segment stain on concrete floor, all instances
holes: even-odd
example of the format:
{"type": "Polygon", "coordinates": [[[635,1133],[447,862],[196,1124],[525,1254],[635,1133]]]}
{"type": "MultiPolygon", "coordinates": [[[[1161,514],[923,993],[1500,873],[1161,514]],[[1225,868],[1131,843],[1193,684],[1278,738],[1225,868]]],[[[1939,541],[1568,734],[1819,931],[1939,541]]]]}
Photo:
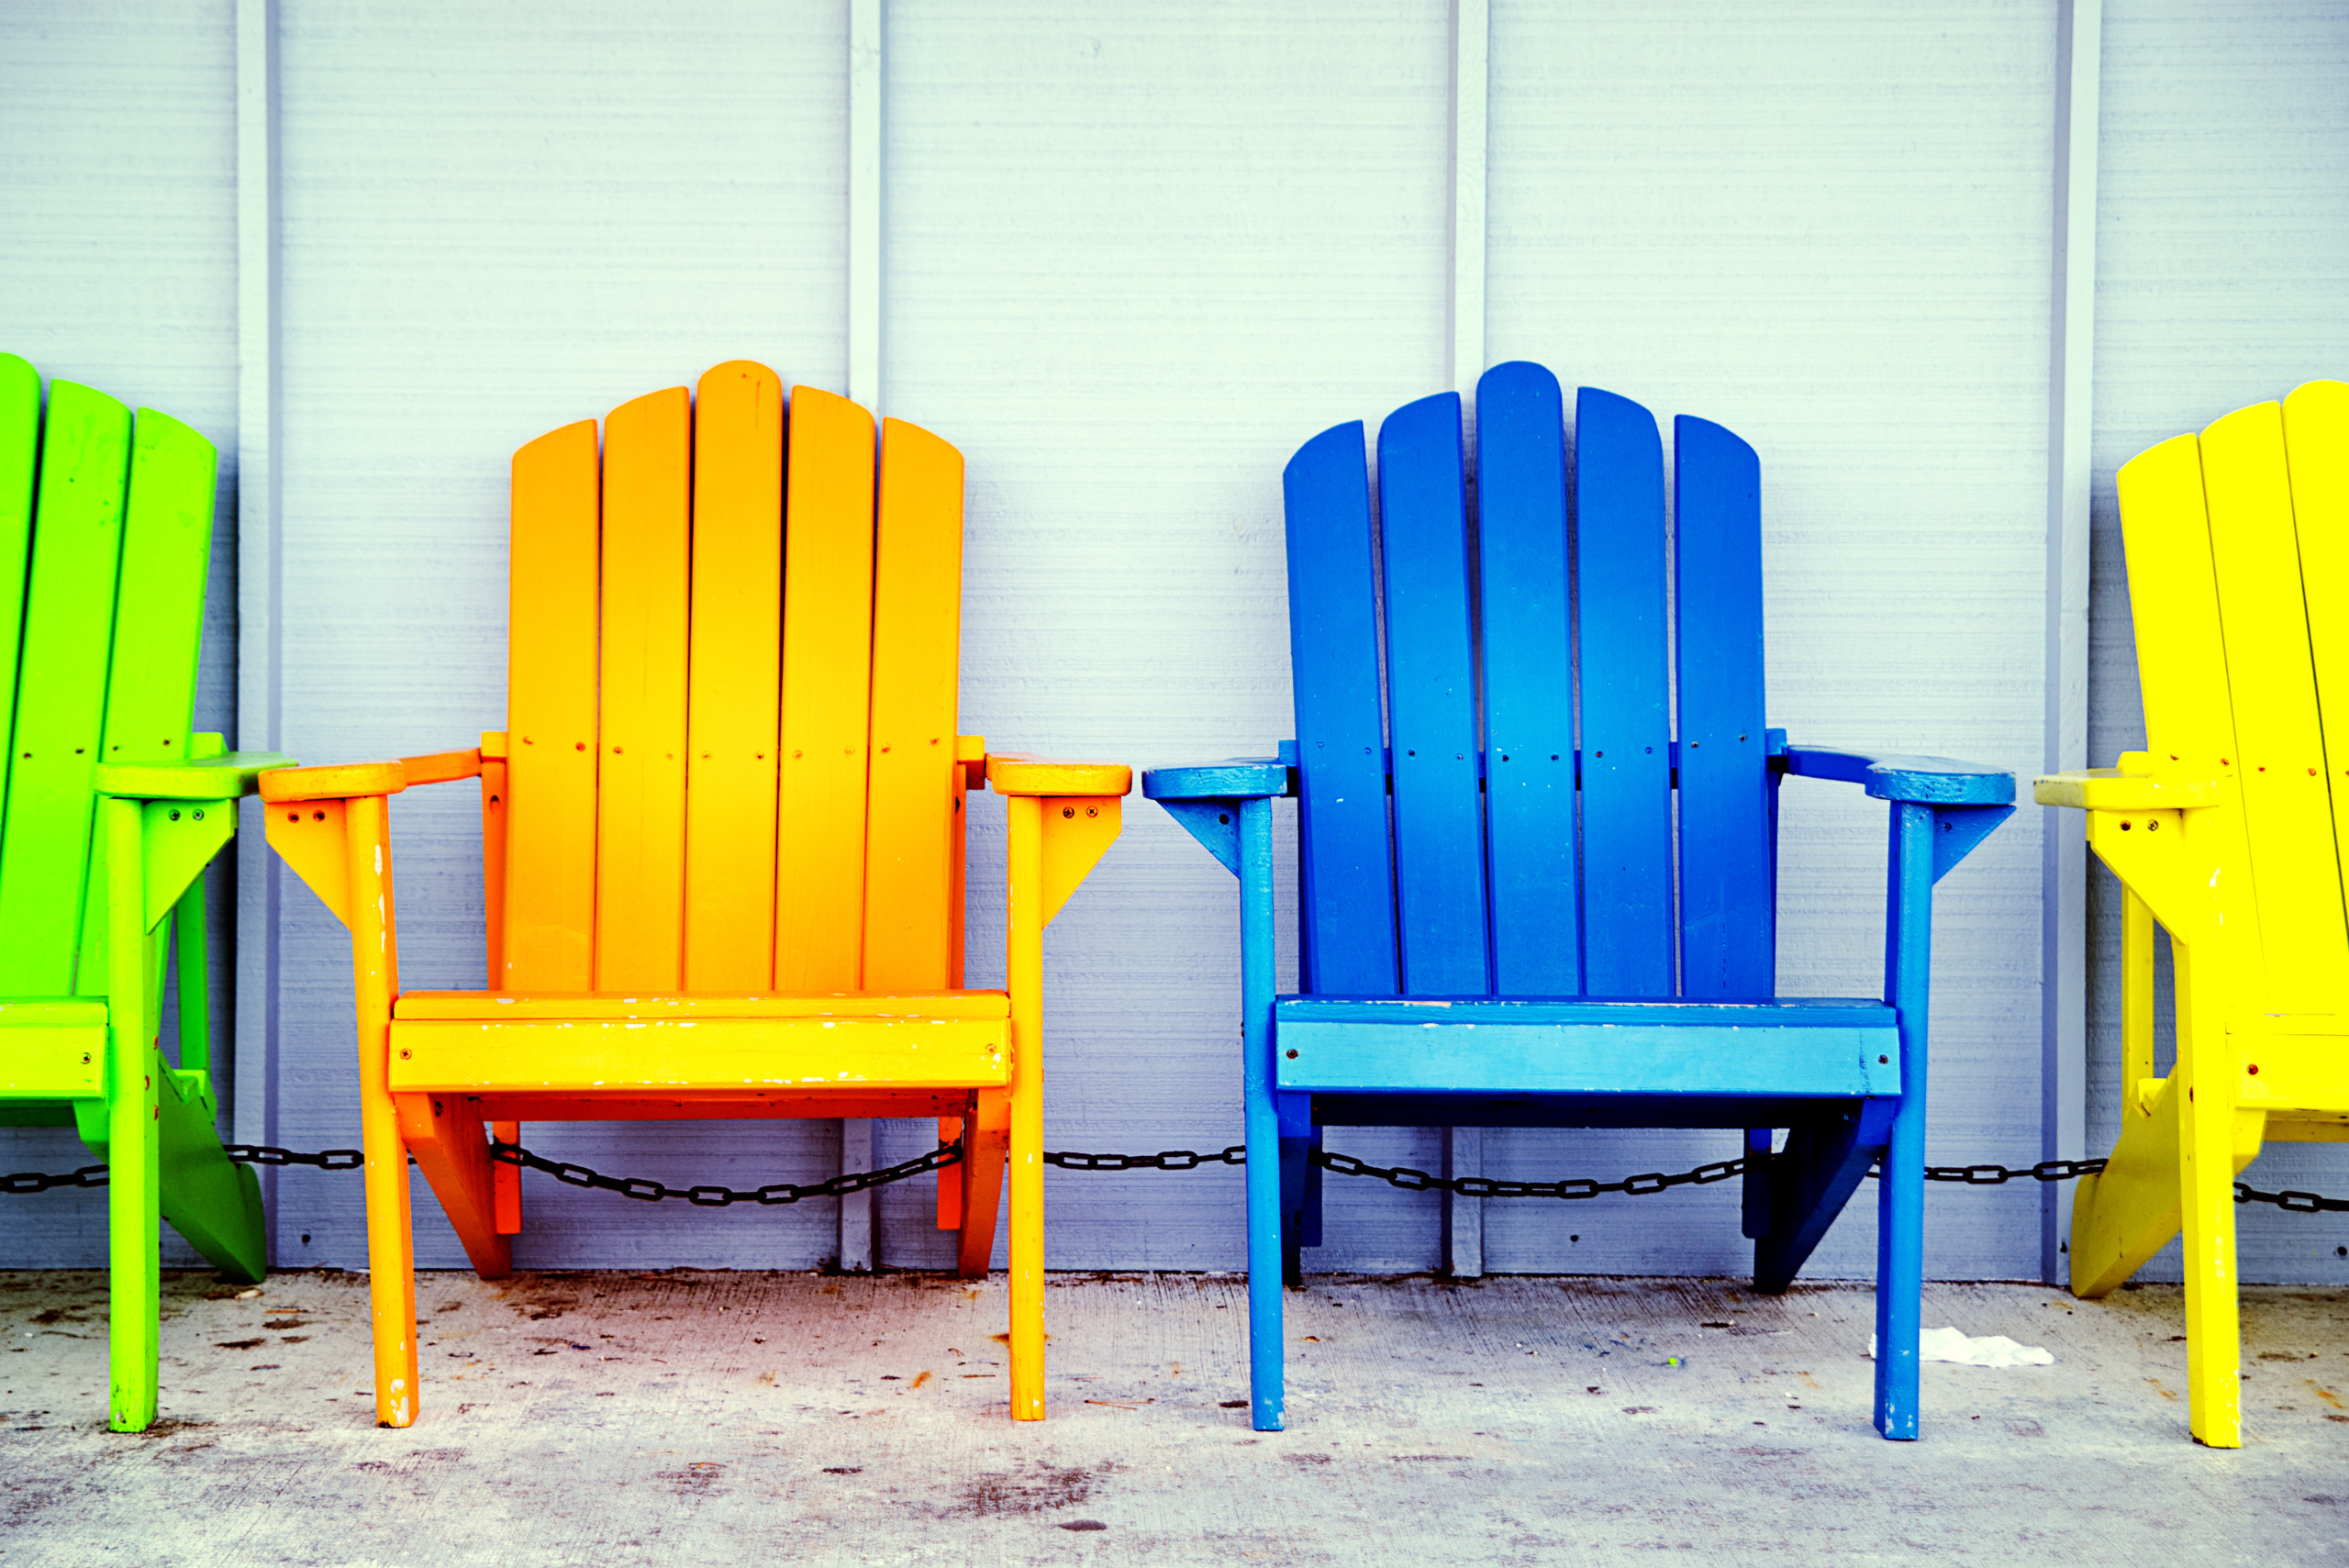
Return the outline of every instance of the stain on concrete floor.
{"type": "Polygon", "coordinates": [[[163,1420],[137,1438],[104,1432],[104,1275],[0,1273],[0,1564],[302,1565],[317,1568],[764,1563],[1615,1563],[1688,1555],[1719,1563],[1927,1562],[1998,1567],[2117,1556],[2200,1563],[2349,1563],[2349,1292],[2246,1291],[2245,1449],[2219,1454],[2186,1437],[2180,1296],[2153,1285],[2087,1304],[2037,1285],[1932,1285],[1925,1320],[2049,1347],[2052,1368],[1925,1368],[1925,1441],[1887,1445],[1868,1428],[1870,1291],[1826,1284],[1765,1299],[1733,1281],[1498,1278],[1470,1284],[1322,1276],[1289,1297],[1290,1430],[1259,1435],[1246,1425],[1244,1280],[1225,1274],[1054,1275],[1047,1422],[1008,1420],[1003,1281],[681,1271],[419,1278],[422,1419],[400,1432],[372,1425],[363,1275],[284,1273],[252,1295],[194,1273],[165,1280],[163,1420]]]}

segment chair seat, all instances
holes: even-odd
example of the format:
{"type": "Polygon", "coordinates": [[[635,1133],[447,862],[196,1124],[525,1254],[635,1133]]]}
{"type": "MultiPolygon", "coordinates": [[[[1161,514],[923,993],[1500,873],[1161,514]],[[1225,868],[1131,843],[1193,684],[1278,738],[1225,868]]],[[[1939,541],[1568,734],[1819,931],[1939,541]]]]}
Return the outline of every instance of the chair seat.
{"type": "Polygon", "coordinates": [[[1008,992],[954,991],[916,995],[694,995],[417,992],[398,998],[390,1029],[391,1091],[508,1095],[663,1095],[1000,1087],[1009,1082],[1008,992]]]}
{"type": "Polygon", "coordinates": [[[1496,1094],[1814,1099],[1898,1095],[1902,1085],[1896,1012],[1882,1002],[1854,999],[1782,999],[1733,1003],[1595,1001],[1584,998],[1414,998],[1315,996],[1278,997],[1275,1008],[1276,1083],[1282,1091],[1324,1094],[1496,1094]]]}
{"type": "Polygon", "coordinates": [[[0,1003],[0,1100],[64,1100],[104,1096],[106,1078],[107,1007],[103,999],[43,998],[0,1003]]]}
{"type": "Polygon", "coordinates": [[[2243,1109],[2278,1113],[2309,1112],[2330,1118],[2349,1112],[2349,1014],[2246,1013],[2231,1017],[2226,1029],[2236,1059],[2236,1101],[2243,1109]]]}

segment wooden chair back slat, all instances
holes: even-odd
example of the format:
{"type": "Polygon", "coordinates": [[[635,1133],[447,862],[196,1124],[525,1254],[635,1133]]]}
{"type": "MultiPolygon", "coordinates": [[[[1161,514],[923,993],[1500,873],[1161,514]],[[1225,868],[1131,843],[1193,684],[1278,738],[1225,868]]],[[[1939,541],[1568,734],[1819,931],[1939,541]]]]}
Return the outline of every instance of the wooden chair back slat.
{"type": "Polygon", "coordinates": [[[2349,890],[2349,385],[2334,380],[2302,384],[2284,400],[2283,417],[2293,512],[2324,743],[2337,866],[2349,890]]]}
{"type": "Polygon", "coordinates": [[[1762,998],[1776,995],[1770,783],[1765,739],[1759,460],[1751,446],[1718,424],[1684,416],[1675,419],[1675,564],[1676,637],[1681,995],[1696,999],[1762,998]]]}
{"type": "Polygon", "coordinates": [[[862,985],[874,576],[874,430],[869,413],[845,399],[812,387],[795,387],[789,415],[782,673],[781,773],[775,874],[774,986],[787,993],[855,991],[862,985]]]}
{"type": "Polygon", "coordinates": [[[1578,392],[1575,428],[1575,550],[1579,604],[1584,910],[1585,984],[1589,995],[1609,997],[1664,997],[1675,994],[1670,763],[1667,703],[1664,489],[1660,438],[1653,415],[1629,399],[1586,386],[1578,392]]]}
{"type": "Polygon", "coordinates": [[[963,460],[953,447],[920,428],[892,419],[884,421],[879,467],[873,626],[872,702],[863,966],[864,986],[873,991],[919,991],[959,985],[962,817],[961,769],[955,762],[963,516],[963,460]]]}
{"type": "Polygon", "coordinates": [[[1300,955],[1302,990],[1316,994],[1394,995],[1397,986],[1394,875],[1390,850],[1367,465],[1363,427],[1358,421],[1324,431],[1292,457],[1284,475],[1293,679],[1301,772],[1299,818],[1303,940],[1300,955]]]}
{"type": "Polygon", "coordinates": [[[1397,926],[1404,995],[1484,995],[1489,988],[1477,720],[1458,395],[1448,393],[1410,404],[1386,419],[1379,435],[1380,544],[1384,573],[1397,926]]]}
{"type": "MultiPolygon", "coordinates": [[[[0,820],[0,994],[61,996],[72,994],[93,822],[92,767],[99,759],[117,573],[129,473],[132,417],[125,406],[94,389],[52,380],[41,445],[4,822],[0,820]]],[[[105,991],[103,974],[93,974],[95,992],[105,991]]]]}
{"type": "Polygon", "coordinates": [[[210,440],[168,415],[142,407],[135,423],[100,755],[106,762],[137,763],[183,760],[189,752],[209,561],[217,456],[210,440]]]}
{"type": "Polygon", "coordinates": [[[41,382],[37,368],[14,354],[0,354],[0,821],[5,821],[5,800],[16,708],[16,674],[21,645],[26,583],[33,528],[36,480],[41,428],[41,382]]]}
{"type": "Polygon", "coordinates": [[[683,984],[687,743],[687,654],[691,557],[692,408],[688,389],[680,386],[638,398],[610,412],[604,434],[600,690],[601,755],[597,805],[597,878],[595,988],[603,991],[675,992],[683,984]]]}
{"type": "Polygon", "coordinates": [[[583,421],[547,434],[519,450],[513,460],[509,542],[508,788],[507,864],[500,990],[586,990],[592,984],[595,923],[598,740],[596,683],[598,615],[599,477],[596,424],[583,421]]]}
{"type": "Polygon", "coordinates": [[[2332,840],[2331,801],[2279,407],[2271,402],[2232,414],[2208,427],[2201,439],[2203,478],[2237,751],[2234,761],[2258,901],[2268,1004],[2280,1011],[2330,1010],[2349,979],[2349,930],[2344,929],[2337,857],[2310,851],[2332,840]]]}
{"type": "Polygon", "coordinates": [[[1566,473],[1562,393],[1554,375],[1542,366],[1515,361],[1487,371],[1478,383],[1476,406],[1478,575],[1486,779],[1486,844],[1494,989],[1504,995],[1573,995],[1582,991],[1575,777],[1566,473]]]}
{"type": "Polygon", "coordinates": [[[773,984],[782,596],[785,408],[782,384],[772,371],[746,361],[714,367],[697,387],[689,682],[689,740],[685,985],[688,992],[763,992],[773,984]]]}

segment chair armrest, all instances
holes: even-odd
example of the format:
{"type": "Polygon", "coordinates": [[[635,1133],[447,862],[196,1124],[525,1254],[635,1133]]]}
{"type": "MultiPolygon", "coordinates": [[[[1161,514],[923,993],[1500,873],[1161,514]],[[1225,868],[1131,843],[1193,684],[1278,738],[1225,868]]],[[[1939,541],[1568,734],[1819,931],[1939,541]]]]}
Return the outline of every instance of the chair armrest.
{"type": "Polygon", "coordinates": [[[98,794],[117,797],[161,800],[230,800],[254,794],[269,773],[293,768],[296,759],[274,752],[228,752],[192,761],[101,764],[94,770],[94,785],[98,794]]]}
{"type": "Polygon", "coordinates": [[[2033,779],[2032,799],[2044,806],[2113,811],[2179,809],[2218,805],[2221,786],[2217,778],[2202,775],[2141,772],[2125,767],[2069,771],[2033,779]]]}
{"type": "Polygon", "coordinates": [[[482,770],[482,754],[477,749],[379,762],[282,769],[266,773],[261,781],[261,797],[271,803],[384,796],[400,793],[411,786],[477,777],[482,770]]]}
{"type": "Polygon", "coordinates": [[[1234,759],[1210,763],[1154,768],[1143,772],[1142,787],[1145,797],[1161,801],[1282,797],[1294,794],[1293,773],[1286,762],[1277,757],[1234,759]]]}
{"type": "Polygon", "coordinates": [[[1789,748],[1783,755],[1783,771],[1798,776],[1861,784],[1869,796],[1897,802],[1935,805],[2009,805],[2015,800],[2015,781],[2011,772],[1944,758],[1895,754],[1872,754],[1813,748],[1789,748]]]}
{"type": "Polygon", "coordinates": [[[1019,753],[989,753],[985,759],[987,783],[998,795],[1039,796],[1123,796],[1131,791],[1132,769],[1124,763],[1043,759],[1019,753]]]}

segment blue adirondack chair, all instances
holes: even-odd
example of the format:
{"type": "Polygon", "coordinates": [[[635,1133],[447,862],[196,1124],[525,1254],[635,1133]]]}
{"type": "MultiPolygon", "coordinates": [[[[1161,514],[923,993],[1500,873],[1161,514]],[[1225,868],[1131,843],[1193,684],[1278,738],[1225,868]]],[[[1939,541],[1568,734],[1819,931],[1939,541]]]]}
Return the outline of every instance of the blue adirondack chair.
{"type": "Polygon", "coordinates": [[[1479,381],[1475,519],[1464,497],[1461,399],[1447,393],[1400,408],[1380,428],[1375,538],[1361,422],[1330,428],[1300,449],[1285,473],[1296,738],[1273,757],[1147,772],[1143,787],[1240,878],[1253,1426],[1283,1427],[1282,1281],[1319,1240],[1319,1169],[1308,1161],[1324,1126],[1735,1127],[1746,1129],[1745,1233],[1756,1240],[1756,1288],[1782,1293],[1875,1161],[1881,1160],[1876,1425],[1889,1439],[1916,1437],[1931,887],[2014,809],[2011,773],[1944,760],[1793,748],[1765,724],[1758,459],[1727,428],[1686,416],[1675,423],[1676,650],[1668,651],[1665,475],[1657,423],[1641,405],[1593,388],[1578,392],[1571,470],[1558,381],[1539,364],[1512,362],[1479,381]],[[1891,806],[1885,999],[1788,998],[1776,995],[1776,791],[1787,774],[1854,783],[1891,806]],[[1273,799],[1299,800],[1301,993],[1274,995],[1273,799]],[[1677,657],[1677,740],[1668,698],[1670,651],[1677,657]],[[1569,554],[1579,606],[1570,626],[1569,554]]]}

